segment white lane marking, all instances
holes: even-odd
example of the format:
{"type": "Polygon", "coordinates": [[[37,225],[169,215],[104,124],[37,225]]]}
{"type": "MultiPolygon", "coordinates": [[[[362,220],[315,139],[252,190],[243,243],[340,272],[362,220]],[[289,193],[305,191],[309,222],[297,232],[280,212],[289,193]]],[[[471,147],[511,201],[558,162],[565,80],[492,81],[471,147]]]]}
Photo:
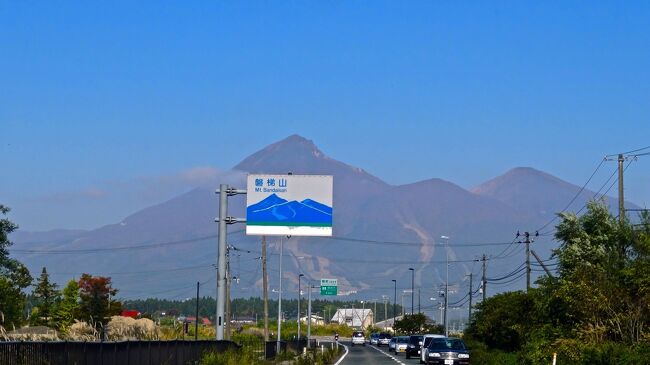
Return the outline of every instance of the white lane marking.
{"type": "Polygon", "coordinates": [[[370,347],[390,358],[399,364],[403,365],[407,365],[406,364],[402,362],[398,359],[395,357],[391,355],[387,352],[385,352],[375,347],[371,346],[370,347]]]}
{"type": "Polygon", "coordinates": [[[345,351],[345,352],[342,356],[334,365],[340,365],[340,364],[344,359],[347,356],[348,352],[348,347],[346,345],[340,344],[340,345],[344,347],[345,351]]]}

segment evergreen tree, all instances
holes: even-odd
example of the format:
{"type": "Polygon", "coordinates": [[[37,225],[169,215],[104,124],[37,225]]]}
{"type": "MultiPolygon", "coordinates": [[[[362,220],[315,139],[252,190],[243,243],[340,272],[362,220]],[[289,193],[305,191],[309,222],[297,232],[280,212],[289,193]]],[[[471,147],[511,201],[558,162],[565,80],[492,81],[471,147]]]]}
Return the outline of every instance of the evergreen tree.
{"type": "MultiPolygon", "coordinates": [[[[0,220],[0,324],[7,329],[11,329],[20,325],[23,321],[23,309],[25,300],[25,296],[23,290],[31,284],[32,280],[28,270],[23,264],[16,260],[9,257],[8,247],[13,243],[8,240],[8,235],[19,227],[6,218],[0,220]]],[[[0,204],[0,216],[7,214],[10,209],[0,204]]]]}
{"type": "Polygon", "coordinates": [[[53,310],[53,323],[60,331],[65,331],[73,324],[75,319],[79,317],[80,300],[78,283],[74,280],[70,280],[67,285],[63,288],[61,300],[57,302],[53,310]]]}
{"type": "Polygon", "coordinates": [[[32,316],[32,323],[39,325],[49,325],[53,323],[52,313],[55,305],[60,299],[60,294],[57,290],[57,285],[49,281],[49,276],[45,267],[43,267],[41,275],[37,280],[36,288],[34,290],[33,294],[37,301],[36,309],[32,316]]]}

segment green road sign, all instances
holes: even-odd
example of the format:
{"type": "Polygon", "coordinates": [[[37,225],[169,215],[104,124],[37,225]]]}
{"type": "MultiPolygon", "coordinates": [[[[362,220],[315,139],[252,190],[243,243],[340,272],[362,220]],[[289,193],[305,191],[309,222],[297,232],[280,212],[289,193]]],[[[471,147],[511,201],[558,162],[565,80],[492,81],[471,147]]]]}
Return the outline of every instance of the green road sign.
{"type": "Polygon", "coordinates": [[[321,286],[320,289],[320,294],[323,296],[336,296],[337,294],[337,286],[321,286]]]}
{"type": "Polygon", "coordinates": [[[337,279],[321,279],[320,292],[322,296],[336,296],[337,294],[337,279]]]}

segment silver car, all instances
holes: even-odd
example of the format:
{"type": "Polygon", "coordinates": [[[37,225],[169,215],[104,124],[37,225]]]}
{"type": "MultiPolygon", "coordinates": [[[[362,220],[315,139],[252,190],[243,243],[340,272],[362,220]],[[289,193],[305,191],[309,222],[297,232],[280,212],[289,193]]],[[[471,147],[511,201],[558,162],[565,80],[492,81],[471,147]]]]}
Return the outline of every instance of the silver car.
{"type": "Polygon", "coordinates": [[[357,345],[361,345],[365,346],[365,337],[363,332],[361,331],[354,331],[352,337],[352,346],[357,345]]]}

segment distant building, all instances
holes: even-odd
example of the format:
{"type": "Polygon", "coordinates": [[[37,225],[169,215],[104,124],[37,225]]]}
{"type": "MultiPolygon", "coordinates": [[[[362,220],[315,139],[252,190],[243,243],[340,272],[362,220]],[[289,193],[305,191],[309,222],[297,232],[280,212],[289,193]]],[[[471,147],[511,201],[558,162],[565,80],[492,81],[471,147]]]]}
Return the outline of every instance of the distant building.
{"type": "MultiPolygon", "coordinates": [[[[316,325],[324,325],[325,323],[325,319],[322,317],[312,314],[311,317],[311,324],[316,325]]],[[[303,323],[307,323],[308,317],[306,316],[304,316],[300,318],[300,321],[303,323]]]]}
{"type": "Polygon", "coordinates": [[[338,309],[332,318],[331,322],[347,325],[354,328],[362,328],[364,329],[370,326],[374,323],[374,315],[371,309],[356,309],[352,308],[350,309],[346,308],[344,309],[338,309]]]}
{"type": "Polygon", "coordinates": [[[375,323],[375,327],[381,328],[385,331],[390,332],[394,332],[394,322],[400,320],[404,317],[400,316],[398,316],[394,318],[389,318],[383,321],[375,323]]]}

